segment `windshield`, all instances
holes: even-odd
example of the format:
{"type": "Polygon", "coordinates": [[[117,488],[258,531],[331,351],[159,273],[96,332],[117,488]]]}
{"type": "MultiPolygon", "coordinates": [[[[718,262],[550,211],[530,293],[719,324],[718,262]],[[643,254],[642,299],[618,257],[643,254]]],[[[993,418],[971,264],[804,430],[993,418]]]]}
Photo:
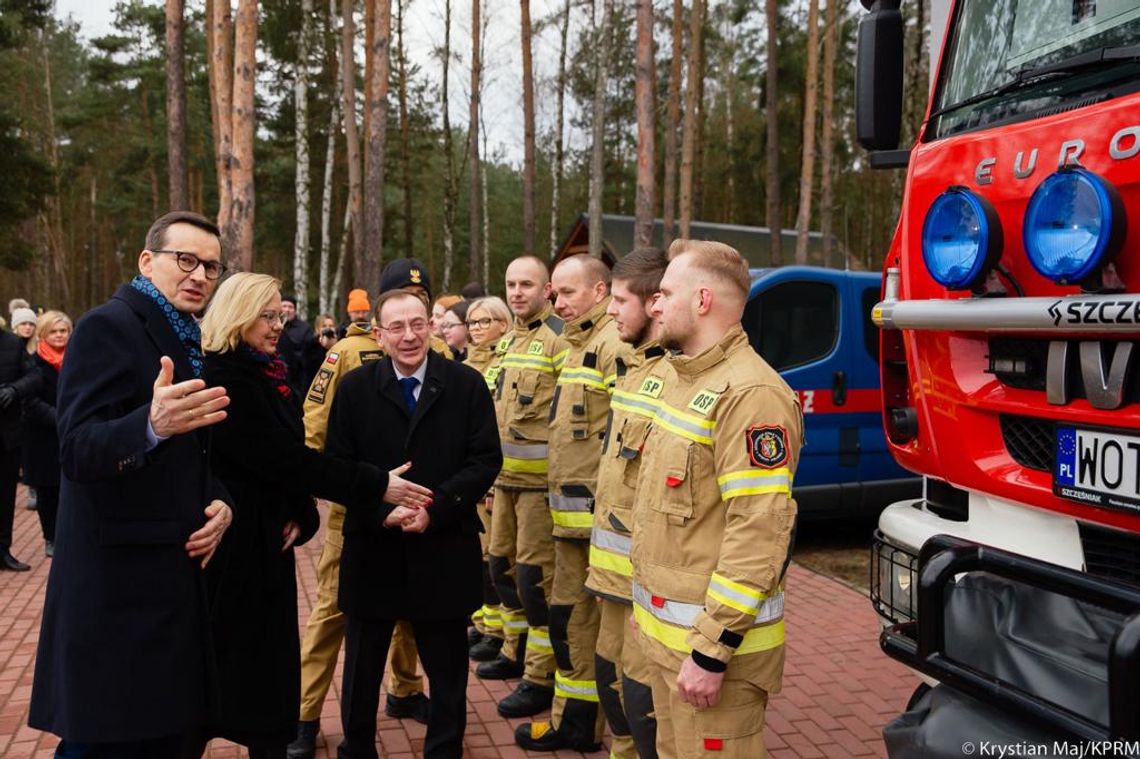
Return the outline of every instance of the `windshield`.
{"type": "Polygon", "coordinates": [[[1075,98],[1084,99],[1100,87],[1136,74],[1140,67],[1128,58],[1083,65],[1038,76],[1034,72],[1100,49],[1127,47],[1140,42],[1140,0],[958,0],[954,29],[945,54],[943,70],[932,112],[932,138],[1038,112],[1075,98]]]}

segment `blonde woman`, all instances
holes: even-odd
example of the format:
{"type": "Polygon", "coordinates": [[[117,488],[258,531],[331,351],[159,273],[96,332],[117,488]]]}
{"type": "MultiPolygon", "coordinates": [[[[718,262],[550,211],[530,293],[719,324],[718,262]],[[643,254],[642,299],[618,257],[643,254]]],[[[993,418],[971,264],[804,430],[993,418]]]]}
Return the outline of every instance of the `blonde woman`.
{"type": "MultiPolygon", "coordinates": [[[[476,299],[468,304],[465,324],[469,338],[466,363],[484,375],[489,388],[493,388],[498,366],[496,346],[511,324],[512,318],[509,308],[503,300],[494,296],[476,299]]],[[[484,604],[474,617],[475,632],[469,636],[471,659],[478,661],[492,661],[499,655],[504,643],[499,596],[490,578],[487,555],[491,526],[488,498],[476,510],[484,529],[480,536],[483,559],[483,590],[484,604]]],[[[509,652],[513,658],[516,652],[509,652]]]]}
{"type": "Polygon", "coordinates": [[[72,322],[65,313],[53,310],[39,316],[35,332],[28,345],[34,345],[33,365],[40,378],[39,392],[25,404],[25,434],[22,463],[25,483],[35,489],[37,497],[37,511],[45,541],[45,555],[52,558],[54,551],[55,529],[60,490],[60,444],[57,432],[56,399],[59,377],[67,344],[72,333],[72,322]]]}
{"type": "Polygon", "coordinates": [[[227,418],[213,429],[211,466],[231,495],[235,521],[206,572],[220,683],[221,718],[209,733],[248,746],[251,759],[285,756],[285,747],[294,735],[300,700],[300,674],[294,548],[312,537],[320,523],[312,494],[347,504],[378,508],[387,483],[384,473],[372,465],[333,458],[305,447],[301,400],[289,387],[285,365],[275,353],[284,324],[278,280],[264,274],[238,273],[221,283],[202,323],[205,378],[210,385],[224,386],[231,400],[227,418]]]}

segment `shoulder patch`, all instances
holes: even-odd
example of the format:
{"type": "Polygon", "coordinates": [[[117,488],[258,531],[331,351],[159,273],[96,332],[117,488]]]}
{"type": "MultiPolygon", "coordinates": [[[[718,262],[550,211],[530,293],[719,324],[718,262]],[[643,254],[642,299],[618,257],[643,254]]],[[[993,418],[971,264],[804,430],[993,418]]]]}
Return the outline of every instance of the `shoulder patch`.
{"type": "Polygon", "coordinates": [[[655,398],[659,398],[663,390],[663,379],[650,375],[644,380],[638,392],[640,394],[655,398]]]}
{"type": "Polygon", "coordinates": [[[362,351],[358,354],[362,364],[380,360],[384,357],[385,354],[383,350],[370,350],[366,351],[362,351]]]}
{"type": "Polygon", "coordinates": [[[513,336],[508,334],[499,340],[495,348],[495,352],[500,355],[505,354],[508,350],[513,340],[513,336]]]}
{"type": "Polygon", "coordinates": [[[564,328],[564,321],[556,315],[552,314],[543,321],[556,335],[561,335],[564,328]]]}
{"type": "Polygon", "coordinates": [[[534,340],[529,345],[528,350],[528,354],[533,355],[542,355],[544,352],[544,344],[542,340],[534,340]]]}
{"type": "Polygon", "coordinates": [[[326,357],[325,362],[331,365],[335,365],[339,359],[339,353],[335,352],[329,352],[326,357]]]}
{"type": "Polygon", "coordinates": [[[746,433],[746,441],[747,449],[750,460],[753,465],[762,468],[771,469],[786,464],[788,458],[785,427],[777,425],[763,425],[750,427],[746,433]]]}
{"type": "Polygon", "coordinates": [[[329,384],[333,376],[333,370],[326,368],[321,368],[318,373],[308,393],[307,399],[319,404],[324,404],[329,384]]]}
{"type": "Polygon", "coordinates": [[[687,408],[703,415],[706,415],[712,410],[720,396],[720,393],[706,388],[700,391],[693,399],[687,408]]]}

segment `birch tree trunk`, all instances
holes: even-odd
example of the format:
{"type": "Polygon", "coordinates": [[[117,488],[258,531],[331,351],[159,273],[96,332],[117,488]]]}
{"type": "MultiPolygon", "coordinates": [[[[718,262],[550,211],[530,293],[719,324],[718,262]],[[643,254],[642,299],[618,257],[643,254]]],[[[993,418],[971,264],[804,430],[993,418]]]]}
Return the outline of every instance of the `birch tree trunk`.
{"type": "Polygon", "coordinates": [[[211,6],[208,21],[207,43],[210,50],[208,72],[211,91],[211,108],[213,115],[216,177],[218,186],[218,200],[217,223],[221,230],[229,229],[232,203],[232,182],[230,172],[233,147],[232,115],[233,91],[233,34],[229,0],[210,0],[211,6]]]}
{"type": "Polygon", "coordinates": [[[589,255],[601,259],[603,247],[603,227],[602,223],[604,182],[604,138],[606,91],[608,77],[610,0],[593,0],[596,61],[592,122],[592,144],[588,194],[589,220],[589,255]]]}
{"type": "MultiPolygon", "coordinates": [[[[333,185],[336,151],[336,135],[340,128],[339,102],[342,96],[340,75],[334,75],[334,95],[331,102],[321,207],[321,244],[319,264],[319,312],[326,314],[333,313],[333,301],[332,282],[330,277],[331,223],[333,196],[333,185]]],[[[333,30],[334,42],[329,48],[331,70],[337,71],[337,59],[335,39],[335,28],[337,20],[336,0],[329,0],[328,11],[329,28],[333,30]]]]}
{"type": "Polygon", "coordinates": [[[566,58],[571,5],[570,0],[566,0],[563,10],[560,29],[560,47],[557,83],[556,110],[555,160],[552,169],[552,196],[550,222],[550,257],[554,257],[558,243],[558,232],[560,212],[560,196],[564,167],[564,104],[566,85],[566,58]]]}
{"type": "Polygon", "coordinates": [[[169,184],[169,209],[180,210],[188,208],[187,166],[186,159],[186,103],[184,61],[184,0],[165,0],[167,145],[169,184]]]}
{"type": "Polygon", "coordinates": [[[239,0],[235,27],[233,93],[233,152],[231,168],[231,178],[233,191],[227,250],[234,269],[246,271],[251,270],[254,256],[254,225],[255,211],[254,156],[256,60],[256,45],[258,25],[258,0],[239,0]]]}
{"type": "Polygon", "coordinates": [[[771,262],[773,266],[782,266],[782,244],[780,210],[778,120],[778,76],[777,72],[778,58],[778,48],[776,27],[778,20],[778,9],[777,0],[766,0],[767,37],[766,116],[767,127],[766,170],[767,218],[770,232],[770,246],[771,262]]]}
{"type": "Polygon", "coordinates": [[[676,205],[677,169],[678,154],[677,135],[680,119],[680,95],[682,79],[683,37],[683,7],[682,0],[673,0],[672,38],[667,113],[664,131],[663,220],[663,244],[667,247],[674,238],[674,226],[676,205]]]}
{"type": "Polygon", "coordinates": [[[302,14],[295,79],[295,164],[296,229],[295,234],[293,267],[294,293],[297,299],[297,309],[303,319],[308,317],[308,258],[310,239],[310,161],[308,139],[308,82],[309,48],[311,32],[311,17],[313,13],[313,0],[301,0],[302,14]]]}
{"type": "MultiPolygon", "coordinates": [[[[367,266],[364,253],[365,243],[362,221],[363,209],[361,157],[355,98],[355,26],[353,16],[354,0],[342,0],[341,11],[342,20],[341,39],[341,83],[343,103],[342,108],[346,145],[349,180],[348,214],[351,220],[351,231],[355,286],[377,286],[365,277],[367,266]]],[[[341,256],[348,255],[347,246],[341,256]]],[[[346,234],[350,230],[346,224],[346,234]]]]}
{"type": "Polygon", "coordinates": [[[450,41],[451,19],[451,0],[444,0],[444,44],[442,54],[442,81],[440,106],[442,112],[444,148],[446,156],[446,173],[444,193],[444,211],[443,240],[444,256],[441,292],[451,292],[452,269],[454,264],[454,239],[458,190],[453,143],[449,110],[449,75],[451,51],[450,41]]]}
{"type": "Polygon", "coordinates": [[[820,227],[822,237],[822,257],[824,266],[831,266],[834,245],[832,237],[833,195],[832,167],[834,155],[833,133],[834,85],[838,35],[838,0],[827,0],[823,48],[823,57],[822,128],[820,149],[821,167],[820,227]]]}
{"type": "Polygon", "coordinates": [[[535,184],[536,180],[534,93],[530,7],[529,0],[520,0],[522,63],[522,79],[524,115],[524,156],[522,182],[523,252],[529,255],[535,254],[536,230],[535,208],[536,196],[535,184]]]}
{"type": "Polygon", "coordinates": [[[690,238],[693,207],[694,161],[698,126],[700,63],[702,46],[701,41],[704,0],[694,0],[690,13],[690,36],[687,67],[687,81],[681,155],[680,181],[679,234],[681,238],[690,238]]]}
{"type": "Polygon", "coordinates": [[[637,158],[637,179],[634,239],[634,247],[650,247],[653,243],[653,235],[655,211],[655,93],[653,29],[653,0],[637,0],[636,28],[637,32],[635,93],[638,129],[637,158]]]}
{"type": "MultiPolygon", "coordinates": [[[[481,209],[482,237],[485,251],[490,251],[490,231],[488,193],[488,177],[484,166],[479,173],[479,177],[481,193],[481,209]]],[[[482,256],[482,277],[481,281],[485,287],[489,287],[490,277],[489,254],[482,256]]],[[[480,117],[480,123],[482,131],[483,149],[484,156],[488,154],[487,143],[487,134],[485,125],[480,117]]]]}
{"type": "MultiPolygon", "coordinates": [[[[469,120],[469,157],[470,163],[468,216],[469,238],[469,279],[473,281],[480,279],[481,269],[480,222],[480,192],[479,127],[481,75],[481,25],[480,0],[472,0],[472,53],[469,120]]],[[[488,285],[484,278],[484,286],[488,285]]]]}
{"type": "Polygon", "coordinates": [[[797,237],[795,252],[795,262],[799,265],[807,264],[810,227],[815,155],[815,131],[818,89],[819,29],[819,0],[808,0],[808,30],[806,56],[805,90],[803,120],[801,172],[798,209],[796,225],[797,237]]]}
{"type": "Polygon", "coordinates": [[[413,192],[413,183],[410,166],[410,134],[407,92],[408,84],[406,50],[404,46],[404,24],[406,7],[411,0],[397,0],[397,57],[399,90],[398,94],[400,125],[400,157],[403,189],[404,225],[404,246],[403,256],[414,257],[413,192]]]}

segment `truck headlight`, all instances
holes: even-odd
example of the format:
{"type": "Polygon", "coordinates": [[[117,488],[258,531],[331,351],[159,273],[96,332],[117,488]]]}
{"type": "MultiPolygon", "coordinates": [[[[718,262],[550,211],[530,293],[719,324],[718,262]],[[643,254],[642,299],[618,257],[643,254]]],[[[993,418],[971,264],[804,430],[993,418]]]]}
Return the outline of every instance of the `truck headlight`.
{"type": "Polygon", "coordinates": [[[935,199],[927,213],[922,229],[922,253],[927,270],[935,281],[950,290],[969,289],[981,284],[1000,258],[1003,245],[1001,226],[995,211],[985,199],[964,187],[951,187],[935,199]]]}
{"type": "Polygon", "coordinates": [[[1110,183],[1085,168],[1063,168],[1047,177],[1035,191],[1026,210],[1023,232],[1024,246],[1031,264],[1043,276],[1060,284],[1073,284],[1084,280],[1113,258],[1118,251],[1124,235],[1124,216],[1119,195],[1110,183]]]}

